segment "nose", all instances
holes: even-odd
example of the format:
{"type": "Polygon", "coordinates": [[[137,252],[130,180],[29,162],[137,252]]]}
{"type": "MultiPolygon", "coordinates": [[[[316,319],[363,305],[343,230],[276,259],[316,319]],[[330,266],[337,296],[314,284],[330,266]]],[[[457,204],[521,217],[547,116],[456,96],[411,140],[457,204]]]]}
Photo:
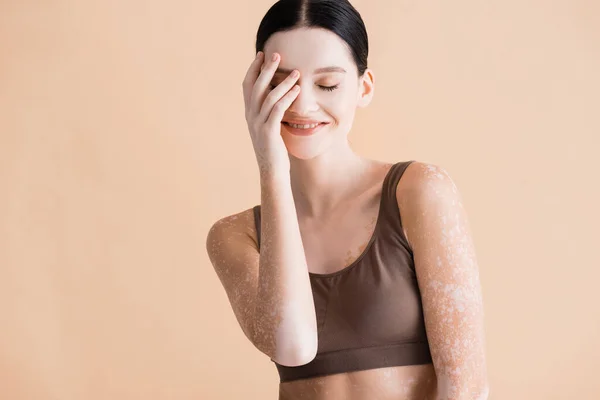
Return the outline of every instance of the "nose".
{"type": "Polygon", "coordinates": [[[300,86],[300,91],[290,106],[288,110],[292,113],[298,115],[310,115],[319,109],[314,92],[311,88],[298,83],[300,86]]]}

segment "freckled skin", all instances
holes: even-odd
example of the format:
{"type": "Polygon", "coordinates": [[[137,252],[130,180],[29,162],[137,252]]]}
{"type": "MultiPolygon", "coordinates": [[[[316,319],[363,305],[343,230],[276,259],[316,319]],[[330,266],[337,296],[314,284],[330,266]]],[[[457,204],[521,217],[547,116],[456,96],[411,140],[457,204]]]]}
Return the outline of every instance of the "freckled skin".
{"type": "Polygon", "coordinates": [[[414,253],[415,266],[422,298],[427,334],[438,381],[439,399],[486,399],[489,392],[487,378],[483,316],[483,304],[474,245],[466,213],[458,189],[446,171],[438,166],[421,163],[415,163],[407,168],[404,184],[397,192],[399,206],[402,211],[404,229],[414,253]]]}
{"type": "MultiPolygon", "coordinates": [[[[421,292],[427,335],[432,355],[433,364],[392,367],[350,372],[281,383],[279,387],[279,400],[309,399],[314,400],[372,400],[486,400],[489,394],[484,349],[483,312],[482,297],[474,248],[465,211],[457,188],[445,170],[430,164],[414,162],[406,169],[396,191],[404,232],[413,250],[418,281],[421,292]]],[[[321,225],[298,217],[309,271],[319,273],[330,273],[349,265],[363,252],[373,232],[378,211],[383,177],[391,165],[381,164],[380,172],[372,178],[373,183],[364,193],[321,225]]],[[[251,317],[252,302],[240,300],[257,281],[254,275],[230,274],[226,261],[218,273],[228,293],[238,320],[251,317]]],[[[257,250],[253,212],[249,209],[226,219],[220,224],[229,224],[231,235],[219,241],[213,240],[213,259],[224,240],[243,240],[257,250]]],[[[259,326],[251,340],[268,344],[274,342],[274,336],[259,326]]],[[[250,256],[239,256],[236,262],[243,262],[249,268],[256,268],[257,253],[250,256]]]]}
{"type": "MultiPolygon", "coordinates": [[[[474,248],[465,211],[457,188],[445,170],[437,166],[416,162],[408,167],[398,185],[396,194],[404,231],[414,253],[416,270],[423,303],[423,309],[433,364],[392,367],[351,372],[281,383],[279,389],[279,400],[312,399],[340,399],[363,400],[371,399],[418,400],[460,400],[464,399],[485,400],[488,396],[486,361],[484,351],[483,310],[482,297],[474,248]]],[[[298,216],[309,272],[330,273],[349,265],[363,252],[373,232],[379,205],[381,182],[391,164],[381,164],[380,173],[373,177],[373,184],[353,201],[321,225],[298,216]]],[[[256,284],[256,274],[234,274],[234,263],[241,263],[248,269],[255,268],[259,256],[252,208],[218,222],[228,233],[219,240],[212,240],[212,258],[218,257],[219,247],[228,241],[242,241],[255,250],[221,260],[221,267],[218,271],[242,328],[255,343],[262,343],[265,349],[275,342],[274,334],[258,325],[253,333],[249,331],[247,322],[252,314],[251,288],[256,284]]],[[[279,316],[273,313],[272,318],[276,321],[279,316]]]]}

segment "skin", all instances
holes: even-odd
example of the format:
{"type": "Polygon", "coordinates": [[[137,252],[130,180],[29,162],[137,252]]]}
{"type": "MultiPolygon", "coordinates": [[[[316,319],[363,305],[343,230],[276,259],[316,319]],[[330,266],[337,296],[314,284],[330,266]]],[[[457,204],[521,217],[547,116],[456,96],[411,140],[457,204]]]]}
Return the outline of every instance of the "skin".
{"type": "MultiPolygon", "coordinates": [[[[336,35],[325,29],[297,29],[286,32],[277,32],[269,38],[264,48],[265,60],[269,60],[274,52],[280,55],[279,69],[289,70],[296,69],[301,73],[297,82],[301,90],[283,118],[306,118],[330,123],[316,135],[304,137],[294,136],[282,125],[281,134],[290,158],[290,175],[297,211],[315,220],[329,213],[365,186],[357,186],[356,180],[364,182],[370,178],[373,168],[373,163],[359,156],[349,147],[348,136],[357,108],[367,107],[374,95],[374,72],[369,68],[359,79],[356,66],[344,42],[336,35]],[[317,68],[334,66],[343,68],[346,72],[313,73],[317,68]],[[335,87],[334,91],[328,91],[322,87],[335,87]]],[[[271,82],[273,88],[282,82],[289,73],[275,73],[271,82]]]]}
{"type": "MultiPolygon", "coordinates": [[[[279,387],[279,399],[336,399],[455,400],[459,399],[482,400],[488,397],[488,388],[483,323],[483,309],[477,262],[467,217],[458,189],[447,172],[442,167],[415,161],[406,170],[396,189],[396,196],[405,235],[413,252],[433,363],[365,370],[281,383],[279,387]]],[[[283,118],[308,118],[331,123],[316,135],[309,137],[297,137],[289,133],[282,124],[281,134],[289,154],[291,185],[309,272],[328,273],[344,268],[361,254],[373,232],[379,205],[382,180],[392,164],[364,158],[355,154],[350,147],[347,138],[357,108],[368,106],[374,93],[374,73],[369,69],[359,78],[356,67],[344,42],[333,33],[320,29],[297,29],[273,34],[264,48],[266,61],[276,52],[281,56],[280,68],[299,71],[301,90],[283,118]],[[314,74],[315,69],[329,66],[342,67],[347,73],[333,72],[314,74]],[[336,86],[337,90],[327,91],[320,86],[336,86]]],[[[252,306],[244,305],[255,279],[238,271],[257,265],[259,252],[252,208],[216,221],[207,240],[207,249],[240,323],[251,317],[252,306]],[[234,241],[245,250],[230,245],[234,241]]],[[[273,88],[287,77],[288,73],[275,73],[272,82],[273,88]]],[[[256,339],[244,328],[249,339],[256,339]]]]}

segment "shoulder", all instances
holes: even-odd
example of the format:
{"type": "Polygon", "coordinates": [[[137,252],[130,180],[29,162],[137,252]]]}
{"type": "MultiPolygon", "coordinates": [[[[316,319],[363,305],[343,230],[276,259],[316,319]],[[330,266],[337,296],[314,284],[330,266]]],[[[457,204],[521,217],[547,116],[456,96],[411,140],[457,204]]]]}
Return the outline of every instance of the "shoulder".
{"type": "Polygon", "coordinates": [[[427,227],[425,223],[429,218],[442,219],[448,215],[455,215],[462,205],[459,191],[448,171],[442,166],[418,161],[414,161],[407,166],[396,188],[396,196],[398,207],[401,211],[403,228],[408,241],[412,244],[409,236],[414,236],[427,227]]]}
{"type": "Polygon", "coordinates": [[[446,169],[438,165],[417,161],[412,161],[406,168],[398,184],[396,191],[398,201],[411,200],[415,201],[415,196],[417,196],[416,200],[425,200],[421,196],[432,196],[436,198],[440,196],[445,196],[457,193],[457,188],[452,178],[446,169]]]}
{"type": "Polygon", "coordinates": [[[258,248],[257,235],[255,226],[254,207],[248,208],[230,215],[225,216],[213,222],[208,232],[206,240],[208,248],[209,242],[219,241],[234,235],[243,235],[253,240],[258,248]]]}

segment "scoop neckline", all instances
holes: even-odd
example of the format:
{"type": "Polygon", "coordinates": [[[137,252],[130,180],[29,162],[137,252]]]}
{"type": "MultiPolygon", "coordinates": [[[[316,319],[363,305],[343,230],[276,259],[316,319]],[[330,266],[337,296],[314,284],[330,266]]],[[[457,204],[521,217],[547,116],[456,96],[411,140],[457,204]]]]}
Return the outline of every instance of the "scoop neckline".
{"type": "Polygon", "coordinates": [[[384,202],[386,194],[385,190],[392,171],[400,162],[393,164],[386,173],[381,186],[381,193],[379,203],[379,208],[375,225],[373,232],[363,252],[350,264],[340,270],[328,273],[315,273],[308,271],[309,277],[316,279],[333,277],[344,273],[354,268],[367,254],[372,246],[378,235],[381,223],[383,211],[384,202]]]}

